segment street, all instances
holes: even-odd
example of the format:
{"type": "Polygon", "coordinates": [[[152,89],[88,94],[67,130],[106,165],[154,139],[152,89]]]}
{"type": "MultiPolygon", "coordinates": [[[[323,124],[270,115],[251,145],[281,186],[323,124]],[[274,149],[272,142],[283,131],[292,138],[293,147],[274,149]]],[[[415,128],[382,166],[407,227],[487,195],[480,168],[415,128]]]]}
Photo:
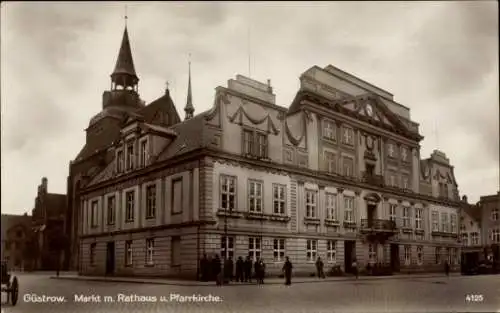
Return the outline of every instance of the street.
{"type": "Polygon", "coordinates": [[[247,286],[181,286],[78,281],[49,279],[49,274],[22,274],[18,276],[20,283],[19,303],[15,307],[4,305],[6,298],[2,293],[2,313],[85,312],[99,313],[126,312],[198,312],[449,312],[456,311],[479,312],[500,312],[500,279],[499,275],[392,279],[303,283],[290,286],[279,285],[247,286]]]}

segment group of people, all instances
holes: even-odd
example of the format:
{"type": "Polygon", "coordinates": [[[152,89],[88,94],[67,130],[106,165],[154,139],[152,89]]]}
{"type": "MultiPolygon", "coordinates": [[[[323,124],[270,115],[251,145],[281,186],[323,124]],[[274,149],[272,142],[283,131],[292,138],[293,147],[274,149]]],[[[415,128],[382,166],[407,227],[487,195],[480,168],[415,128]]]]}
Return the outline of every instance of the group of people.
{"type": "Polygon", "coordinates": [[[231,281],[242,282],[252,282],[252,276],[256,279],[258,284],[264,284],[265,270],[266,265],[262,259],[258,258],[253,262],[249,255],[245,260],[240,256],[235,263],[231,256],[224,261],[220,259],[219,255],[217,255],[213,258],[208,257],[205,253],[200,261],[200,281],[215,281],[217,285],[227,284],[231,281]]]}

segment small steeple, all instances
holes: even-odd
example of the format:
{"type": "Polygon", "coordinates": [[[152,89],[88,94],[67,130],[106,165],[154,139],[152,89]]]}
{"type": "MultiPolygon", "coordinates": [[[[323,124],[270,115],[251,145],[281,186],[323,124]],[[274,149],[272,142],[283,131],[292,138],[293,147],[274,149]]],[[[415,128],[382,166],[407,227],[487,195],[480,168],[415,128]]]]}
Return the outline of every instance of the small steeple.
{"type": "Polygon", "coordinates": [[[184,109],[185,113],[185,118],[186,120],[192,118],[194,114],[194,107],[192,102],[192,98],[191,79],[191,63],[190,58],[188,64],[189,69],[188,78],[188,85],[187,100],[186,105],[184,109]]]}
{"type": "Polygon", "coordinates": [[[113,90],[120,89],[119,86],[120,86],[124,89],[132,89],[136,91],[138,86],[139,79],[136,73],[133,60],[127,27],[127,14],[125,14],[125,26],[121,45],[115,67],[114,71],[111,75],[112,87],[113,90]]]}

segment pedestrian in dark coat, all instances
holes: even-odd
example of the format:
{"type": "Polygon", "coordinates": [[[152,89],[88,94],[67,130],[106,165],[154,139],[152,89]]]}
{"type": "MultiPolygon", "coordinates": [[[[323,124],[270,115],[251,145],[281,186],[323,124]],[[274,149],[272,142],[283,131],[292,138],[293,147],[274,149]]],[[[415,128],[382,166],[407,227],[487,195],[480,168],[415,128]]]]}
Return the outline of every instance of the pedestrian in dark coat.
{"type": "Polygon", "coordinates": [[[283,271],[285,276],[285,285],[291,285],[291,278],[293,266],[289,259],[288,255],[287,257],[283,267],[283,271]]]}
{"type": "Polygon", "coordinates": [[[221,285],[222,281],[221,272],[221,260],[217,254],[213,260],[213,264],[212,267],[213,273],[215,277],[216,283],[216,285],[221,285]]]}
{"type": "Polygon", "coordinates": [[[317,274],[318,278],[325,278],[324,269],[323,271],[324,265],[324,264],[320,257],[318,257],[316,263],[317,274]]]}
{"type": "Polygon", "coordinates": [[[242,257],[240,256],[236,262],[236,281],[239,282],[243,282],[244,280],[244,261],[242,257]]]}
{"type": "MultiPolygon", "coordinates": [[[[259,259],[258,264],[258,282],[259,284],[263,284],[264,283],[265,271],[265,264],[262,259],[259,259]]],[[[257,273],[257,270],[256,271],[257,273]]]]}
{"type": "Polygon", "coordinates": [[[448,277],[449,276],[450,268],[449,262],[447,261],[446,260],[444,265],[445,267],[445,273],[448,277]]]}
{"type": "Polygon", "coordinates": [[[250,256],[247,256],[244,266],[245,282],[251,282],[252,278],[252,261],[250,258],[250,256]]]}
{"type": "Polygon", "coordinates": [[[230,258],[226,260],[224,266],[224,283],[227,283],[232,280],[234,266],[233,261],[231,257],[228,257],[230,258]]]}
{"type": "Polygon", "coordinates": [[[200,279],[205,282],[208,281],[208,269],[209,265],[208,260],[206,253],[204,253],[202,258],[200,260],[200,269],[201,275],[200,279]]]}
{"type": "Polygon", "coordinates": [[[254,263],[254,271],[255,277],[257,281],[257,283],[260,283],[260,270],[259,265],[260,265],[259,261],[258,257],[254,263]]]}
{"type": "Polygon", "coordinates": [[[352,270],[356,277],[357,280],[358,278],[358,274],[359,276],[358,269],[358,265],[356,259],[354,259],[352,263],[352,270]]]}

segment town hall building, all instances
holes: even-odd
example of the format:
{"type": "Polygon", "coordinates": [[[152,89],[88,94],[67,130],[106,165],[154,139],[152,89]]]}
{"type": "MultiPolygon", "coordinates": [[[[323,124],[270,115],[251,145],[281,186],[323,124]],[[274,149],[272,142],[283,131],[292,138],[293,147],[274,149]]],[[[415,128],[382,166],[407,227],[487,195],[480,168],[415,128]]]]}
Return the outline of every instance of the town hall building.
{"type": "Polygon", "coordinates": [[[195,114],[190,75],[184,121],[180,117],[167,89],[163,96],[147,105],[139,98],[137,78],[126,28],[112,79],[111,90],[104,92],[102,111],[89,121],[86,144],[76,159],[71,162],[68,189],[71,205],[69,233],[74,237],[71,253],[82,275],[119,275],[196,277],[200,258],[205,254],[210,256],[263,258],[269,275],[279,274],[286,256],[290,257],[296,275],[314,273],[317,256],[324,260],[326,271],[337,264],[344,271],[349,271],[354,258],[362,268],[368,264],[383,263],[396,272],[442,271],[444,260],[453,265],[458,264],[460,252],[458,216],[461,204],[452,164],[444,153],[435,150],[429,158],[422,159],[420,149],[423,138],[419,133],[419,125],[411,120],[409,108],[396,102],[392,94],[333,66],[308,68],[300,77],[300,86],[293,101],[285,106],[277,105],[270,81],[265,84],[240,75],[215,89],[214,104],[208,111],[195,114]]]}

